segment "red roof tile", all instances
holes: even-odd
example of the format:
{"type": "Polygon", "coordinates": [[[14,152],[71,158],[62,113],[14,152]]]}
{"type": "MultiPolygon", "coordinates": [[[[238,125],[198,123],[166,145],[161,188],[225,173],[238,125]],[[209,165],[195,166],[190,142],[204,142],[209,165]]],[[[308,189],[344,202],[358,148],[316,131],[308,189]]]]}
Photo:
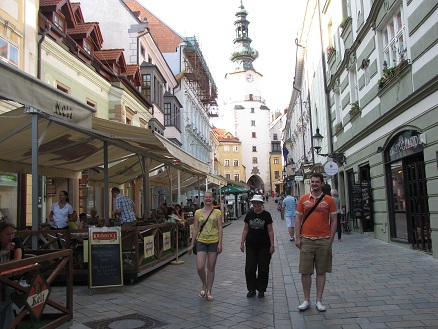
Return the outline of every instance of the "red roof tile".
{"type": "Polygon", "coordinates": [[[39,6],[42,7],[53,6],[57,6],[61,5],[67,1],[65,0],[40,0],[39,2],[39,6]]]}
{"type": "Polygon", "coordinates": [[[94,53],[95,57],[102,61],[115,61],[119,60],[120,56],[123,56],[123,49],[102,49],[104,50],[97,51],[94,53]]]}
{"type": "Polygon", "coordinates": [[[164,53],[176,52],[179,44],[185,40],[158,18],[150,12],[135,0],[124,0],[125,3],[132,12],[139,16],[142,21],[145,16],[147,19],[148,27],[153,38],[161,52],[164,53]]]}

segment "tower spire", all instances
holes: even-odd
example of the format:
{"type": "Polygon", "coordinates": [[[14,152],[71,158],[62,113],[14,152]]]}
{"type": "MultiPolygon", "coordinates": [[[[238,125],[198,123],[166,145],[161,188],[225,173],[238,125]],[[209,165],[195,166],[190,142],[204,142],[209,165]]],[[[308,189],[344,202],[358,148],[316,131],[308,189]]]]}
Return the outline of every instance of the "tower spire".
{"type": "Polygon", "coordinates": [[[252,41],[249,37],[249,31],[248,27],[250,23],[246,18],[248,13],[243,4],[243,0],[240,1],[240,6],[235,14],[237,19],[234,23],[235,26],[236,36],[233,42],[235,46],[234,51],[229,59],[235,64],[235,71],[237,72],[241,71],[254,70],[253,61],[258,58],[258,51],[250,47],[252,41]]]}

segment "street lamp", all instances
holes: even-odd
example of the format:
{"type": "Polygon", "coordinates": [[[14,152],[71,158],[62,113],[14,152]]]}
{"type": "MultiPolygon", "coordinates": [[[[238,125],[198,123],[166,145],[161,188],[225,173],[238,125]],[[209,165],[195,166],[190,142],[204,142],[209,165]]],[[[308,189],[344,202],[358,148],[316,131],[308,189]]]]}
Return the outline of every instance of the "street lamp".
{"type": "Polygon", "coordinates": [[[313,144],[313,148],[316,152],[318,155],[331,158],[336,162],[338,163],[345,164],[346,162],[346,158],[344,153],[342,152],[333,152],[329,154],[320,154],[322,147],[321,148],[322,143],[322,139],[325,138],[320,134],[318,126],[316,129],[316,133],[312,136],[313,144]]]}
{"type": "Polygon", "coordinates": [[[319,155],[321,151],[322,139],[324,138],[320,133],[318,126],[316,129],[316,133],[312,136],[313,144],[313,148],[316,152],[319,155]]]}
{"type": "Polygon", "coordinates": [[[286,178],[287,174],[286,168],[283,168],[282,174],[283,176],[283,180],[286,178]]]}

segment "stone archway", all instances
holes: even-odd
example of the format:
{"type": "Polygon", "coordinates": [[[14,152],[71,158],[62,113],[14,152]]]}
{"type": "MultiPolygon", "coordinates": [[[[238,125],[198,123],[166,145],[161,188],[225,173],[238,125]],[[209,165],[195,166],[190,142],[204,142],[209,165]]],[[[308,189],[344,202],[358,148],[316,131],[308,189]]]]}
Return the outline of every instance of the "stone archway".
{"type": "Polygon", "coordinates": [[[252,175],[248,180],[247,184],[253,189],[263,189],[264,192],[265,190],[265,188],[263,180],[257,175],[252,175]]]}

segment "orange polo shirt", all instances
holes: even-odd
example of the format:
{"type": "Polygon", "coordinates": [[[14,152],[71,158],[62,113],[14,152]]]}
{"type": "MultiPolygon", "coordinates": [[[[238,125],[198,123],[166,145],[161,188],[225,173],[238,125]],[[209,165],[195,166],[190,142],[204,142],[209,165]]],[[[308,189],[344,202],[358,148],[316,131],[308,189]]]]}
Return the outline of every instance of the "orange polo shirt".
{"type": "MultiPolygon", "coordinates": [[[[308,238],[326,238],[330,237],[330,214],[337,214],[336,204],[334,200],[331,196],[325,195],[317,207],[306,220],[301,228],[301,236],[308,238]]],[[[296,213],[303,215],[302,219],[303,221],[306,215],[313,207],[319,198],[321,196],[315,197],[310,193],[301,197],[297,207],[296,213]]]]}

